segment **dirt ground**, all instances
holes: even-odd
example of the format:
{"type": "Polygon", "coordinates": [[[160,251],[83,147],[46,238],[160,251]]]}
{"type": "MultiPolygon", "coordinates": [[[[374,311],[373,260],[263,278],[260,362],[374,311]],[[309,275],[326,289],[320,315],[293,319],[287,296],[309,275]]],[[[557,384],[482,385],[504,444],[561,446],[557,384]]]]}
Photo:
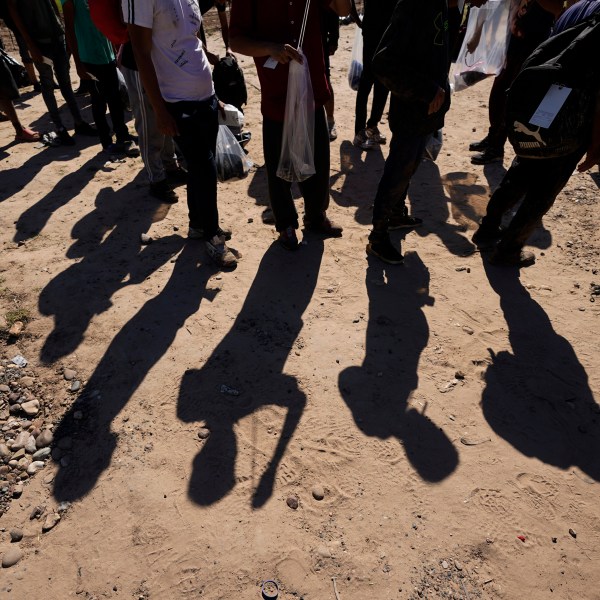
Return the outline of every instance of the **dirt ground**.
{"type": "MultiPolygon", "coordinates": [[[[471,165],[466,145],[485,134],[490,81],[455,95],[438,163],[423,162],[410,190],[410,205],[425,226],[401,237],[407,264],[388,268],[364,255],[373,199],[388,147],[365,153],[352,147],[355,96],[346,81],[354,28],[345,27],[332,65],[339,139],[331,144],[331,216],[345,226],[344,238],[324,241],[308,234],[299,253],[288,253],[275,244],[275,230],[260,219],[267,201],[256,72],[248,59],[242,59],[250,94],[246,123],[253,136],[248,148],[257,166],[246,180],[219,184],[221,220],[235,229],[231,245],[244,255],[236,271],[220,273],[209,263],[200,242],[187,242],[184,193],[176,206],[160,205],[148,196],[140,158],[111,164],[88,139],[69,149],[14,145],[10,124],[0,124],[1,337],[0,442],[12,439],[11,429],[53,429],[53,452],[37,474],[26,475],[21,496],[5,481],[0,528],[0,555],[18,548],[24,556],[15,565],[0,571],[1,598],[259,599],[263,580],[277,580],[281,599],[330,600],[340,600],[421,598],[600,599],[600,363],[599,352],[600,298],[593,304],[592,285],[600,283],[600,174],[575,174],[532,240],[538,263],[523,271],[490,267],[472,247],[469,237],[510,160],[483,168],[471,165]],[[8,409],[9,393],[40,403],[36,422],[8,409]],[[6,330],[18,319],[26,328],[12,337],[6,330]],[[18,354],[30,361],[24,368],[9,363],[18,354]],[[22,530],[23,540],[10,543],[14,529],[22,530]],[[143,232],[155,241],[141,246],[143,232]]],[[[25,93],[17,108],[23,122],[42,130],[49,128],[41,97],[25,93]]]]}

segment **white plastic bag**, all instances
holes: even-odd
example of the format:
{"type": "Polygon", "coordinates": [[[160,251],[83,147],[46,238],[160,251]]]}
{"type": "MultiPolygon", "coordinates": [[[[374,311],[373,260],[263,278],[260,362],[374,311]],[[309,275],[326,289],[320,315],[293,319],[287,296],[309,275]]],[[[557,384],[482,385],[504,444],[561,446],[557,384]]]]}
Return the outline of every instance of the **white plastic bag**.
{"type": "Polygon", "coordinates": [[[490,0],[480,8],[473,7],[470,11],[466,34],[454,70],[454,91],[460,91],[488,77],[497,75],[504,68],[509,30],[509,21],[511,0],[490,0]]]}
{"type": "Polygon", "coordinates": [[[218,112],[218,119],[219,125],[223,124],[228,126],[231,129],[235,128],[240,130],[243,128],[245,120],[243,113],[234,106],[230,104],[224,104],[224,113],[223,115],[220,109],[218,112]]]}
{"type": "Polygon", "coordinates": [[[227,125],[219,125],[216,147],[216,162],[218,179],[222,182],[233,179],[240,179],[246,176],[253,163],[247,156],[232,132],[227,125]]]}
{"type": "Polygon", "coordinates": [[[355,25],[355,33],[348,76],[348,82],[352,90],[357,91],[359,87],[361,77],[363,68],[363,38],[362,29],[355,25]]]}
{"type": "Polygon", "coordinates": [[[311,0],[307,0],[300,34],[298,51],[302,58],[302,64],[294,60],[289,63],[289,73],[280,158],[276,174],[279,178],[292,182],[302,182],[316,173],[314,162],[314,136],[315,112],[314,97],[309,69],[308,62],[302,51],[302,47],[311,0]]]}

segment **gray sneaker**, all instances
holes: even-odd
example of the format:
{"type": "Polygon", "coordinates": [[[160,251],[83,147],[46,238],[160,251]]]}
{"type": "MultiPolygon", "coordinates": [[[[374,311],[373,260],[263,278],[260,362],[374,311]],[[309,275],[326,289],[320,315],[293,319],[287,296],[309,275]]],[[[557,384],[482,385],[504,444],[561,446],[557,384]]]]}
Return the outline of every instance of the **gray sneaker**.
{"type": "Polygon", "coordinates": [[[364,150],[368,150],[373,149],[377,144],[368,136],[366,128],[357,133],[353,141],[353,145],[360,148],[364,150]]]}
{"type": "Polygon", "coordinates": [[[211,240],[205,241],[205,245],[208,253],[213,262],[220,267],[230,268],[237,265],[237,258],[226,245],[224,236],[215,235],[211,240]]]}
{"type": "Polygon", "coordinates": [[[387,138],[381,133],[377,126],[368,128],[364,131],[370,140],[377,144],[383,145],[387,143],[387,138]]]}

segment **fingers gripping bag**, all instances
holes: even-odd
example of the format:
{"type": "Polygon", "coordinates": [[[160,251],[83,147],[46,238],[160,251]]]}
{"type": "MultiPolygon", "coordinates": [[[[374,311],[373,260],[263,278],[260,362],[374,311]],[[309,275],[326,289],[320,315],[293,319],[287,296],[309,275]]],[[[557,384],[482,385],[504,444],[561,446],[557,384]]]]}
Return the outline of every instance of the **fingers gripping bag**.
{"type": "Polygon", "coordinates": [[[307,0],[299,41],[299,46],[298,50],[303,60],[301,64],[294,60],[289,63],[289,72],[281,152],[276,175],[282,179],[292,182],[302,182],[316,173],[314,162],[314,129],[315,111],[314,98],[308,63],[301,49],[311,0],[307,0]]]}
{"type": "Polygon", "coordinates": [[[505,64],[509,27],[511,0],[490,0],[480,8],[472,7],[470,11],[466,34],[454,69],[454,88],[456,92],[471,86],[487,77],[499,74],[505,64]]]}

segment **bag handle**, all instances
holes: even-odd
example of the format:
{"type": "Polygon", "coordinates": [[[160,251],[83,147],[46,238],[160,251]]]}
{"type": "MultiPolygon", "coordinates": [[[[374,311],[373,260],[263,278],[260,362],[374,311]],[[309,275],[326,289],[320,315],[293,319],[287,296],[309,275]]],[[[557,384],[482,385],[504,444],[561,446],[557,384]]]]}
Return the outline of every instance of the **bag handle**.
{"type": "Polygon", "coordinates": [[[298,47],[302,49],[306,29],[309,10],[310,8],[310,0],[306,0],[306,2],[304,14],[300,34],[298,47]]]}

